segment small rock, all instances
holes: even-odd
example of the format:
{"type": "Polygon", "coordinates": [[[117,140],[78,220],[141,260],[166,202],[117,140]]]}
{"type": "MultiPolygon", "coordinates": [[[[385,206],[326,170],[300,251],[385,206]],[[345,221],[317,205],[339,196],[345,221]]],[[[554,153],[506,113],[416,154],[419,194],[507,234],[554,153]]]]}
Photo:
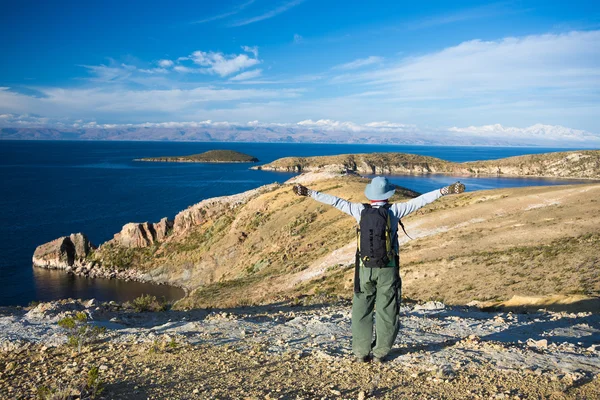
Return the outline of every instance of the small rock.
{"type": "Polygon", "coordinates": [[[427,311],[440,310],[445,309],[445,305],[443,303],[436,301],[429,301],[424,304],[420,305],[416,305],[414,308],[415,311],[423,310],[427,311]]]}
{"type": "Polygon", "coordinates": [[[108,366],[106,365],[101,365],[99,368],[100,371],[104,371],[108,370],[108,366]]]}
{"type": "Polygon", "coordinates": [[[527,344],[530,347],[535,347],[541,349],[545,349],[548,347],[548,343],[547,339],[543,339],[539,340],[528,339],[527,344]]]}
{"type": "Polygon", "coordinates": [[[366,393],[364,391],[360,391],[358,394],[358,395],[357,399],[360,400],[365,400],[366,396],[366,393]]]}
{"type": "Polygon", "coordinates": [[[193,392],[193,394],[198,394],[199,393],[199,389],[194,389],[193,392]]]}

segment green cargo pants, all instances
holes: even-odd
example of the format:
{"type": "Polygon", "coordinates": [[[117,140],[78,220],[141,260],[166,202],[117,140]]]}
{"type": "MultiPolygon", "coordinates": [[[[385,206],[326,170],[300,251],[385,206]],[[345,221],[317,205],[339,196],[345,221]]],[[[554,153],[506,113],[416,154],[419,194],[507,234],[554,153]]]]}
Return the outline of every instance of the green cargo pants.
{"type": "Polygon", "coordinates": [[[401,298],[401,283],[398,266],[392,266],[381,268],[366,268],[361,265],[358,272],[360,280],[360,293],[354,293],[352,312],[352,344],[354,356],[361,357],[368,356],[372,351],[374,357],[383,358],[388,354],[393,345],[399,330],[399,309],[401,298]],[[376,341],[372,349],[373,333],[373,312],[376,307],[375,322],[376,341]]]}

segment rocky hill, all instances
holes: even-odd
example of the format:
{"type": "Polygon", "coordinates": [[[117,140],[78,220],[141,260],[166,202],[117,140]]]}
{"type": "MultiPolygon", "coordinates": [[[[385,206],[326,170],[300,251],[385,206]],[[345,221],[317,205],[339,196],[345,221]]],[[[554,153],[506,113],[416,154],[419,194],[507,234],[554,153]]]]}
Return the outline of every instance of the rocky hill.
{"type": "MultiPolygon", "coordinates": [[[[95,249],[91,246],[81,246],[78,252],[60,240],[38,247],[33,264],[44,267],[63,268],[83,275],[117,277],[171,284],[186,288],[189,294],[176,305],[181,308],[203,306],[231,306],[266,303],[308,295],[349,297],[352,292],[352,267],[355,249],[355,229],[353,219],[330,207],[292,194],[292,182],[301,181],[311,188],[363,203],[363,191],[366,180],[356,176],[322,173],[301,175],[285,184],[274,184],[236,195],[205,200],[179,213],[173,221],[164,220],[156,224],[128,224],[114,238],[95,249]]],[[[525,301],[541,305],[566,300],[589,304],[587,298],[600,295],[600,254],[597,250],[600,245],[600,184],[490,190],[445,197],[407,217],[404,222],[413,240],[401,236],[401,271],[404,283],[404,295],[418,300],[439,300],[449,304],[465,304],[474,301],[489,304],[513,300],[512,306],[525,301]],[[515,296],[528,297],[521,302],[515,296]]],[[[401,189],[391,201],[404,201],[418,194],[401,189]]],[[[431,161],[429,168],[445,164],[431,161]]]]}
{"type": "Polygon", "coordinates": [[[455,163],[432,157],[401,153],[379,153],[308,157],[293,157],[283,158],[261,166],[252,167],[254,169],[294,172],[305,172],[328,171],[332,172],[353,171],[364,174],[436,174],[481,175],[527,176],[561,178],[600,179],[600,151],[596,150],[574,151],[519,156],[495,160],[455,163]]]}
{"type": "Polygon", "coordinates": [[[211,150],[203,153],[184,156],[172,156],[156,157],[136,159],[135,161],[162,162],[187,162],[210,163],[219,163],[258,162],[259,160],[255,157],[237,151],[227,150],[211,150]]]}

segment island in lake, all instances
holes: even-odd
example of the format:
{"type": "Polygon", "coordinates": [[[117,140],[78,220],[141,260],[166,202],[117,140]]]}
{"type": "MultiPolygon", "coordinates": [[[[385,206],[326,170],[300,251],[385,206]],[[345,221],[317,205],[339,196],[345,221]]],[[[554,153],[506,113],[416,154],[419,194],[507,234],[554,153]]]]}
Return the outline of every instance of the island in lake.
{"type": "Polygon", "coordinates": [[[135,159],[134,161],[165,162],[187,162],[210,163],[230,163],[253,162],[258,162],[259,160],[255,157],[240,152],[229,150],[211,150],[203,153],[184,156],[172,156],[154,157],[135,159]]]}

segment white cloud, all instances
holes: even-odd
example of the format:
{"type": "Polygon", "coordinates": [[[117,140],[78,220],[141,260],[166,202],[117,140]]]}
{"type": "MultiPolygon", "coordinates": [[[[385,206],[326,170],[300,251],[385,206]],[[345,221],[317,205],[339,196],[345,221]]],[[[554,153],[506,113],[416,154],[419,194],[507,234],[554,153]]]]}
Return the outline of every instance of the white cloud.
{"type": "Polygon", "coordinates": [[[258,59],[258,46],[242,46],[242,49],[246,52],[252,53],[256,59],[257,57],[258,59]]]}
{"type": "Polygon", "coordinates": [[[178,65],[174,67],[173,70],[180,73],[196,73],[201,72],[197,69],[195,69],[180,65],[178,65]]]}
{"type": "Polygon", "coordinates": [[[37,114],[55,118],[86,119],[109,118],[114,121],[147,119],[149,115],[183,115],[196,112],[204,107],[220,104],[225,107],[232,107],[240,102],[249,103],[273,99],[284,100],[298,97],[302,91],[297,89],[227,89],[202,86],[189,89],[180,89],[158,90],[154,89],[138,90],[115,87],[108,89],[87,89],[39,88],[40,96],[31,96],[7,90],[0,90],[0,111],[7,114],[37,114]]]}
{"type": "Polygon", "coordinates": [[[201,24],[218,20],[237,14],[244,9],[255,2],[257,0],[250,0],[239,5],[230,11],[210,17],[209,17],[199,20],[192,22],[192,24],[201,24]]]}
{"type": "Polygon", "coordinates": [[[513,91],[528,90],[527,96],[535,95],[536,87],[544,91],[539,93],[545,97],[553,91],[561,89],[571,90],[570,95],[582,89],[588,92],[598,85],[598,77],[600,73],[600,30],[591,32],[574,32],[559,35],[553,34],[528,36],[523,38],[507,38],[496,41],[473,40],[436,52],[417,57],[406,57],[394,66],[360,74],[350,74],[337,78],[338,82],[361,82],[377,87],[385,86],[406,97],[451,98],[480,96],[485,93],[507,93],[513,91]]]}
{"type": "Polygon", "coordinates": [[[262,74],[262,70],[261,69],[257,69],[255,70],[247,71],[239,74],[229,79],[231,81],[241,81],[251,79],[258,77],[262,74]]]}
{"type": "Polygon", "coordinates": [[[164,68],[168,68],[173,66],[174,62],[171,60],[166,59],[162,59],[158,61],[158,63],[159,67],[164,68]]]}
{"type": "Polygon", "coordinates": [[[81,65],[85,68],[94,76],[91,80],[99,82],[116,82],[125,80],[132,76],[137,69],[135,66],[126,64],[119,64],[111,60],[110,65],[98,65],[94,66],[90,65],[81,65]]]}
{"type": "Polygon", "coordinates": [[[500,124],[492,124],[494,125],[474,126],[463,128],[454,127],[447,129],[451,132],[468,134],[473,136],[492,137],[505,137],[531,139],[558,140],[584,141],[588,139],[600,140],[600,135],[596,135],[587,131],[574,129],[561,126],[538,124],[533,125],[526,128],[509,127],[505,127],[500,124]]]}
{"type": "Polygon", "coordinates": [[[247,19],[231,24],[229,25],[232,27],[237,27],[246,25],[272,18],[280,14],[285,12],[294,7],[304,2],[306,0],[293,0],[285,3],[274,9],[268,11],[260,15],[247,19]]]}
{"type": "Polygon", "coordinates": [[[368,56],[370,57],[355,60],[351,62],[339,65],[334,67],[334,69],[345,70],[351,70],[361,68],[365,66],[382,63],[383,59],[382,57],[374,56],[368,56]]]}
{"type": "MultiPolygon", "coordinates": [[[[501,39],[492,41],[472,40],[433,52],[411,56],[385,55],[385,64],[376,56],[359,59],[325,71],[308,71],[310,75],[294,75],[285,71],[286,65],[279,62],[276,76],[260,77],[264,70],[257,46],[242,46],[236,54],[199,51],[184,57],[171,57],[173,64],[165,68],[160,67],[161,60],[122,63],[112,60],[103,65],[85,67],[91,76],[75,80],[67,87],[25,87],[20,94],[16,89],[0,88],[0,114],[37,114],[56,119],[63,118],[105,121],[111,123],[126,122],[196,120],[270,121],[274,123],[302,122],[298,127],[332,132],[339,130],[374,132],[410,130],[412,125],[426,126],[444,135],[485,135],[485,126],[497,121],[503,127],[531,127],[539,122],[553,127],[567,126],[590,132],[600,132],[600,30],[501,39]],[[252,90],[236,90],[243,86],[252,90]],[[405,125],[387,121],[403,121],[405,125]]],[[[559,135],[553,130],[529,130],[529,135],[553,137],[559,135]]],[[[511,135],[510,128],[488,132],[499,137],[511,135]]],[[[564,136],[586,137],[568,131],[564,136]]]]}
{"type": "Polygon", "coordinates": [[[523,12],[510,2],[498,2],[462,10],[456,12],[448,13],[425,18],[420,20],[412,21],[406,24],[401,24],[400,27],[411,30],[415,30],[435,27],[443,25],[490,17],[497,17],[501,15],[512,14],[523,12]]]}
{"type": "Polygon", "coordinates": [[[256,58],[252,58],[245,54],[237,54],[226,55],[220,52],[210,52],[196,51],[190,55],[190,59],[196,64],[200,66],[205,67],[207,72],[216,74],[222,77],[227,76],[242,70],[259,64],[261,62],[256,58]]]}
{"type": "Polygon", "coordinates": [[[326,119],[323,119],[315,121],[309,119],[297,123],[298,126],[313,128],[317,128],[326,131],[336,131],[359,132],[413,132],[418,130],[416,126],[407,124],[391,123],[387,121],[371,122],[364,124],[359,124],[352,122],[345,122],[326,119]]]}
{"type": "Polygon", "coordinates": [[[154,68],[150,69],[139,69],[140,72],[148,74],[167,74],[169,71],[167,69],[163,68],[154,68]]]}
{"type": "Polygon", "coordinates": [[[298,34],[294,34],[293,39],[294,43],[298,44],[303,42],[303,40],[304,40],[302,36],[298,34]]]}

